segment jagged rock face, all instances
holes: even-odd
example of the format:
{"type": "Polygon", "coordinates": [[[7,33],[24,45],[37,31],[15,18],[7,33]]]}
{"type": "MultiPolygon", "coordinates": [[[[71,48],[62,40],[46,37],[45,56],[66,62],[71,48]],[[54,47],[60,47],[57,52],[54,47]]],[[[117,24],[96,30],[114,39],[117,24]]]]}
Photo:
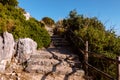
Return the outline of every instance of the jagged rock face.
{"type": "Polygon", "coordinates": [[[7,32],[5,32],[1,35],[3,36],[0,36],[0,72],[4,72],[6,67],[8,66],[6,65],[10,65],[11,59],[13,56],[14,55],[18,55],[16,56],[18,60],[18,61],[22,62],[21,63],[29,59],[31,54],[35,52],[37,47],[37,43],[33,41],[33,40],[28,38],[22,39],[20,39],[15,43],[13,36],[13,35],[7,32]],[[16,50],[16,54],[15,52],[16,50]]]}
{"type": "Polygon", "coordinates": [[[34,54],[32,53],[36,52],[37,44],[36,42],[29,38],[24,38],[26,39],[19,39],[16,44],[16,50],[17,54],[16,52],[18,60],[20,63],[22,63],[29,59],[31,54],[34,54]]]}
{"type": "Polygon", "coordinates": [[[8,59],[12,60],[11,59],[14,52],[14,47],[15,43],[14,40],[13,35],[7,32],[5,32],[3,33],[4,43],[3,41],[4,45],[4,50],[5,58],[3,55],[3,58],[8,59]]]}
{"type": "Polygon", "coordinates": [[[3,72],[5,70],[6,64],[10,64],[12,56],[13,56],[14,52],[14,43],[15,45],[13,35],[7,32],[4,32],[2,36],[0,36],[0,72],[3,72]]]}

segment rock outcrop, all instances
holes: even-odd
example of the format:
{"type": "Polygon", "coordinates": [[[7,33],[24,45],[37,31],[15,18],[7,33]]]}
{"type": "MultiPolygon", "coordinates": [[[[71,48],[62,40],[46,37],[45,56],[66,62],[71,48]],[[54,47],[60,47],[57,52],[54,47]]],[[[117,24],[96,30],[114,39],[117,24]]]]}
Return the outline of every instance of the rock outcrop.
{"type": "Polygon", "coordinates": [[[29,38],[24,38],[26,39],[19,39],[16,44],[16,55],[18,56],[16,56],[20,63],[22,63],[29,59],[31,54],[34,54],[32,53],[36,52],[37,44],[36,42],[29,38]]]}
{"type": "Polygon", "coordinates": [[[32,54],[36,51],[37,45],[37,43],[31,39],[30,38],[20,39],[15,43],[13,36],[13,35],[7,32],[4,32],[0,37],[0,72],[4,72],[6,67],[8,66],[6,65],[10,65],[11,61],[11,60],[15,54],[16,55],[17,60],[21,62],[19,63],[22,63],[29,59],[31,54],[32,54]]]}
{"type": "Polygon", "coordinates": [[[0,36],[0,72],[3,72],[4,71],[7,64],[10,64],[12,56],[13,56],[14,52],[14,43],[15,45],[13,35],[7,32],[5,32],[1,35],[3,36],[0,36]]]}

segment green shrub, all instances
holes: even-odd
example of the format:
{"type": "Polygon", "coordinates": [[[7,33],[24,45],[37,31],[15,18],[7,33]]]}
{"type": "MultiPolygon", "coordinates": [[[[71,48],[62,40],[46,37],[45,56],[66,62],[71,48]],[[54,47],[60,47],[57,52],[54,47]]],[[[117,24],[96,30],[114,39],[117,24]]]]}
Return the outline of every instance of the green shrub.
{"type": "Polygon", "coordinates": [[[53,19],[48,17],[44,17],[42,20],[45,24],[46,25],[50,27],[51,26],[55,24],[54,20],[53,19]]]}
{"type": "MultiPolygon", "coordinates": [[[[77,37],[81,37],[84,41],[88,41],[89,43],[89,51],[91,52],[95,52],[96,56],[98,53],[99,55],[103,55],[107,57],[115,59],[116,57],[116,56],[120,54],[120,37],[115,34],[114,30],[105,30],[105,26],[96,18],[95,17],[91,18],[85,17],[82,15],[78,15],[75,11],[71,11],[68,18],[64,19],[63,21],[63,25],[66,30],[67,28],[66,33],[70,30],[72,30],[75,34],[77,37]]],[[[103,59],[101,59],[102,57],[100,59],[97,57],[93,57],[91,53],[89,53],[89,63],[101,70],[108,73],[114,77],[116,77],[116,65],[112,63],[109,61],[107,61],[103,59]]],[[[95,77],[95,80],[105,80],[101,75],[94,72],[95,71],[90,71],[90,75],[93,74],[92,76],[95,77]]],[[[80,48],[83,48],[83,44],[75,38],[74,37],[73,41],[76,41],[74,45],[80,48]]]]}
{"type": "Polygon", "coordinates": [[[28,19],[30,20],[26,20],[24,15],[23,15],[25,12],[22,8],[16,7],[9,5],[2,5],[0,2],[0,12],[1,10],[0,17],[0,33],[4,33],[2,32],[7,31],[13,34],[13,35],[16,40],[20,38],[27,38],[25,37],[31,38],[35,41],[37,42],[38,46],[38,48],[45,47],[47,47],[50,43],[50,36],[46,30],[44,29],[44,25],[35,19],[33,18],[28,19]]]}

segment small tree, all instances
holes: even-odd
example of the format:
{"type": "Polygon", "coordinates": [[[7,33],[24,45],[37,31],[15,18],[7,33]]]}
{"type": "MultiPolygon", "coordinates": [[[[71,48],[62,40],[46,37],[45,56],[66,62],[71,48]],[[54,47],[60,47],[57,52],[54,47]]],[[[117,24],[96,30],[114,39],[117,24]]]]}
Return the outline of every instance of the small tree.
{"type": "Polygon", "coordinates": [[[48,17],[44,17],[43,19],[42,17],[42,20],[45,24],[46,25],[50,27],[51,26],[55,24],[55,23],[53,19],[48,17]]]}

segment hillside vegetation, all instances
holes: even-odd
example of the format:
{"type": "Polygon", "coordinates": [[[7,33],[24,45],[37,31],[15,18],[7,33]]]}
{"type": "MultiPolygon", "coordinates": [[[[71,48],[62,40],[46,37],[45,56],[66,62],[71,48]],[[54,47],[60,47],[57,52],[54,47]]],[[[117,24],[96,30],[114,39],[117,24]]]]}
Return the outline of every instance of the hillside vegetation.
{"type": "MultiPolygon", "coordinates": [[[[85,17],[84,15],[80,15],[75,11],[77,10],[74,10],[70,12],[68,17],[64,19],[57,22],[57,25],[60,25],[54,30],[58,30],[58,34],[67,35],[70,30],[74,32],[74,33],[77,37],[81,37],[85,43],[85,41],[88,41],[89,43],[89,51],[93,52],[100,55],[103,55],[110,58],[116,59],[116,56],[120,55],[120,37],[116,35],[114,30],[113,29],[107,30],[106,31],[105,27],[102,22],[97,19],[96,17],[91,17],[93,18],[85,17]],[[62,30],[62,31],[58,29],[61,28],[62,30]]],[[[110,62],[105,60],[99,59],[95,57],[91,57],[91,54],[89,54],[89,63],[103,71],[108,73],[114,77],[116,77],[116,65],[114,65],[110,62]]],[[[94,76],[95,80],[106,80],[101,76],[95,72],[90,70],[90,75],[94,76]]],[[[74,44],[75,46],[80,48],[84,48],[83,43],[82,43],[75,38],[72,40],[77,42],[74,42],[74,44]]]]}
{"type": "Polygon", "coordinates": [[[119,55],[120,53],[120,37],[116,35],[114,30],[110,29],[111,30],[106,30],[105,27],[101,21],[100,21],[95,17],[90,18],[86,17],[85,17],[82,15],[78,15],[76,11],[74,11],[74,10],[70,12],[69,17],[69,18],[63,20],[63,24],[66,29],[66,31],[70,29],[71,30],[79,37],[81,37],[84,41],[88,41],[89,43],[89,51],[101,53],[108,53],[108,55],[111,54],[119,55]]]}
{"type": "MultiPolygon", "coordinates": [[[[114,58],[116,57],[112,55],[119,55],[120,53],[120,36],[118,36],[116,35],[114,30],[113,29],[107,30],[106,31],[105,27],[102,22],[97,19],[96,17],[91,17],[93,18],[86,17],[82,15],[80,15],[74,10],[70,12],[68,18],[66,18],[57,22],[56,25],[57,25],[55,31],[57,28],[61,28],[62,29],[61,34],[64,35],[70,30],[72,30],[76,36],[80,37],[84,40],[82,41],[88,41],[89,43],[89,51],[99,53],[105,53],[103,54],[109,57],[114,58]]],[[[79,46],[82,46],[81,43],[77,42],[75,43],[79,46]]],[[[58,31],[59,33],[61,32],[59,31],[58,31]]]]}
{"type": "Polygon", "coordinates": [[[45,47],[47,47],[50,43],[50,37],[47,31],[45,30],[44,26],[45,25],[41,23],[34,18],[32,17],[28,20],[26,20],[25,16],[23,14],[27,13],[22,8],[18,7],[18,3],[17,0],[0,0],[0,33],[4,33],[2,32],[7,31],[13,34],[15,39],[21,38],[25,38],[27,37],[31,38],[37,42],[38,46],[38,48],[45,47]]]}
{"type": "Polygon", "coordinates": [[[49,17],[43,17],[42,20],[46,26],[47,25],[48,27],[52,27],[55,23],[53,19],[49,17]]]}

